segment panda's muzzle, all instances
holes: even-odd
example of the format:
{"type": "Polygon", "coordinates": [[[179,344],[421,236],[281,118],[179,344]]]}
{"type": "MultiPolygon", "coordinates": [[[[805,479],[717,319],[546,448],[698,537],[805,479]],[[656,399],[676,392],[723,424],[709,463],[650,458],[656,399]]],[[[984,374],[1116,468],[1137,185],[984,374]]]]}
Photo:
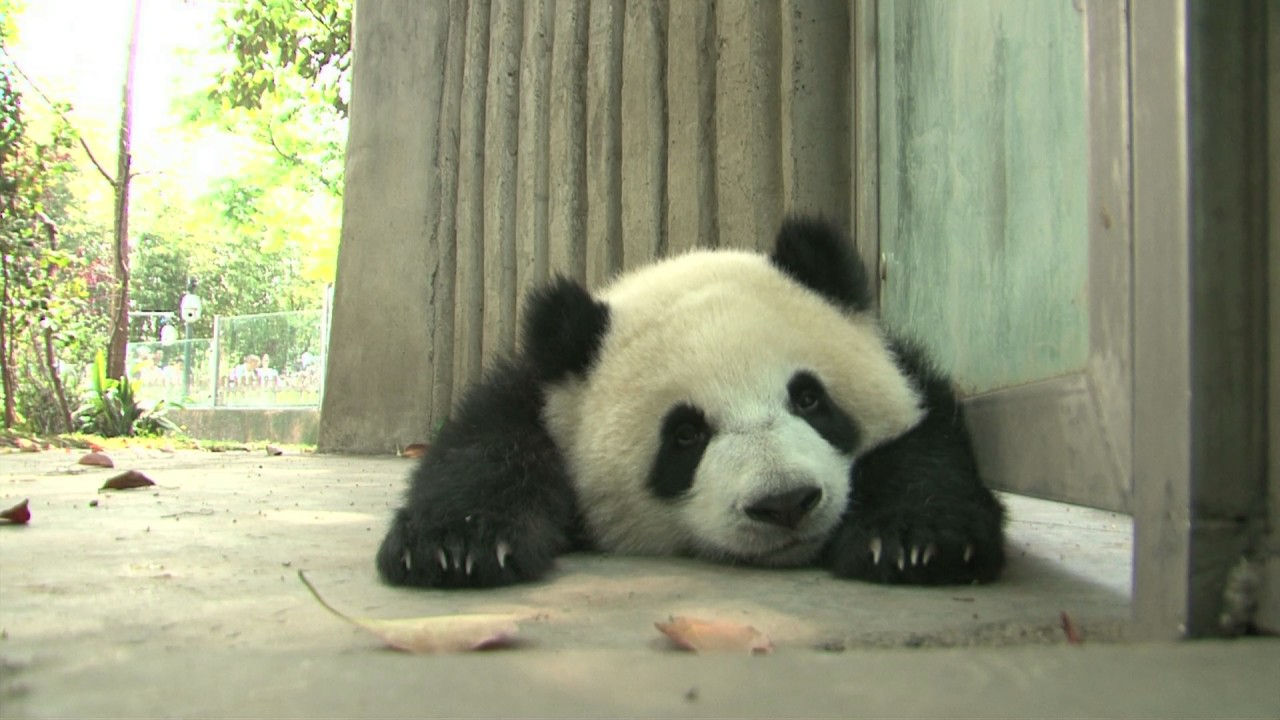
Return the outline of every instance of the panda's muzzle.
{"type": "Polygon", "coordinates": [[[753,520],[787,529],[795,529],[821,501],[823,493],[819,487],[806,486],[779,493],[769,495],[754,501],[744,509],[744,513],[753,520]]]}

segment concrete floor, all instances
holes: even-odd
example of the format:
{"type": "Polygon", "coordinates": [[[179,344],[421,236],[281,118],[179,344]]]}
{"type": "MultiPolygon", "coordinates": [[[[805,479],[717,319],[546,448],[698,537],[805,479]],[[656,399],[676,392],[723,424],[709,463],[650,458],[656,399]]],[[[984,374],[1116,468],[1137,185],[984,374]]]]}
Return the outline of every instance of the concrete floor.
{"type": "Polygon", "coordinates": [[[900,588],[834,580],[817,571],[770,571],[717,566],[694,561],[577,555],[563,558],[554,577],[541,584],[495,591],[441,592],[391,589],[377,582],[371,559],[411,464],[404,459],[134,449],[115,452],[115,471],[76,466],[80,451],[0,454],[0,509],[30,497],[33,520],[27,527],[0,527],[0,717],[138,716],[777,715],[1216,715],[1280,717],[1280,641],[1203,642],[1166,645],[1123,644],[1128,618],[1131,527],[1124,516],[1016,497],[1009,497],[1011,562],[1004,580],[986,587],[900,588]],[[295,575],[300,568],[337,607],[352,614],[388,618],[457,613],[510,612],[525,618],[515,648],[462,656],[416,657],[382,649],[377,641],[328,614],[307,594],[295,575]],[[652,623],[679,614],[744,621],[769,634],[777,650],[769,657],[694,656],[672,650],[652,623]],[[124,469],[139,469],[158,483],[158,488],[98,494],[102,481],[124,469]],[[1059,618],[1065,610],[1086,639],[1083,647],[1066,646],[1059,618]]]}

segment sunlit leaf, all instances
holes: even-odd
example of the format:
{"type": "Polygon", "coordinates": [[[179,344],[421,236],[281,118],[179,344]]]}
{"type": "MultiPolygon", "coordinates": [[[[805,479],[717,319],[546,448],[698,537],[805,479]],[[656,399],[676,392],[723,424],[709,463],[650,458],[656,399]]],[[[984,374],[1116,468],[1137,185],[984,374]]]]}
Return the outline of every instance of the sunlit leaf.
{"type": "Polygon", "coordinates": [[[769,653],[774,648],[768,637],[751,626],[724,620],[707,620],[682,616],[673,616],[666,622],[656,622],[655,626],[678,646],[682,648],[699,652],[742,652],[754,654],[769,653]]]}

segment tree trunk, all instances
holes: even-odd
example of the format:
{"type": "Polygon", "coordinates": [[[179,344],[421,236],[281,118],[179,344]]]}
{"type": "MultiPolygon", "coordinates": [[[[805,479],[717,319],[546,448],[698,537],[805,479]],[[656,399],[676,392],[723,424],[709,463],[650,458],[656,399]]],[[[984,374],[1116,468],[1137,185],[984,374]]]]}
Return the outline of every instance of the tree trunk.
{"type": "Polygon", "coordinates": [[[7,261],[0,257],[0,271],[2,275],[0,289],[0,382],[3,388],[4,397],[3,422],[5,429],[12,429],[17,423],[16,401],[15,397],[16,387],[12,348],[12,315],[10,309],[8,286],[9,270],[7,261]]]}
{"type": "MultiPolygon", "coordinates": [[[[44,363],[59,406],[60,416],[63,426],[63,432],[72,432],[74,428],[72,415],[59,372],[52,327],[47,323],[43,330],[43,341],[44,363]]],[[[51,252],[57,252],[57,236],[58,232],[56,224],[43,213],[38,213],[38,219],[44,227],[47,234],[49,248],[51,252]]],[[[52,285],[56,269],[52,264],[47,269],[48,279],[52,285]]]]}
{"type": "Polygon", "coordinates": [[[129,193],[131,178],[131,137],[132,99],[141,12],[143,0],[136,0],[129,39],[126,74],[122,96],[122,110],[118,144],[117,168],[114,180],[115,206],[114,221],[114,270],[117,283],[116,294],[113,300],[111,330],[107,355],[107,375],[117,379],[125,374],[128,337],[129,294],[130,274],[128,229],[129,223],[129,193]]]}

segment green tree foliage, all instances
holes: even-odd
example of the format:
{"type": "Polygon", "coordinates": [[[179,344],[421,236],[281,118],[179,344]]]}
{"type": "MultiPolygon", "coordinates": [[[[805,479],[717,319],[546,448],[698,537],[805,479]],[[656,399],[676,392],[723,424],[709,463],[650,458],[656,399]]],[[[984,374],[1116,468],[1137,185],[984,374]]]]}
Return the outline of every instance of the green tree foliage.
{"type": "Polygon", "coordinates": [[[352,0],[224,0],[219,7],[219,22],[228,57],[207,90],[182,102],[186,119],[191,128],[217,128],[255,139],[263,151],[241,171],[214,184],[199,205],[197,217],[207,230],[191,250],[190,266],[212,313],[232,308],[241,313],[316,307],[324,285],[333,281],[336,265],[346,133],[346,110],[350,76],[352,0]]]}
{"type": "Polygon", "coordinates": [[[239,0],[225,5],[220,18],[229,49],[237,64],[220,72],[211,96],[228,106],[254,110],[263,109],[269,98],[299,94],[301,86],[306,86],[335,112],[345,118],[348,110],[348,100],[353,0],[239,0]]]}
{"type": "MultiPolygon", "coordinates": [[[[56,123],[47,137],[39,137],[26,120],[22,94],[17,87],[17,74],[6,52],[0,54],[0,362],[2,366],[5,428],[32,424],[36,430],[70,430],[70,408],[61,371],[67,356],[84,352],[86,335],[92,335],[93,320],[88,316],[88,280],[93,266],[78,249],[59,242],[59,223],[64,217],[69,195],[66,181],[75,168],[70,158],[75,135],[65,121],[56,123]]],[[[0,0],[0,50],[10,29],[6,24],[14,5],[6,0],[0,0]]]]}

